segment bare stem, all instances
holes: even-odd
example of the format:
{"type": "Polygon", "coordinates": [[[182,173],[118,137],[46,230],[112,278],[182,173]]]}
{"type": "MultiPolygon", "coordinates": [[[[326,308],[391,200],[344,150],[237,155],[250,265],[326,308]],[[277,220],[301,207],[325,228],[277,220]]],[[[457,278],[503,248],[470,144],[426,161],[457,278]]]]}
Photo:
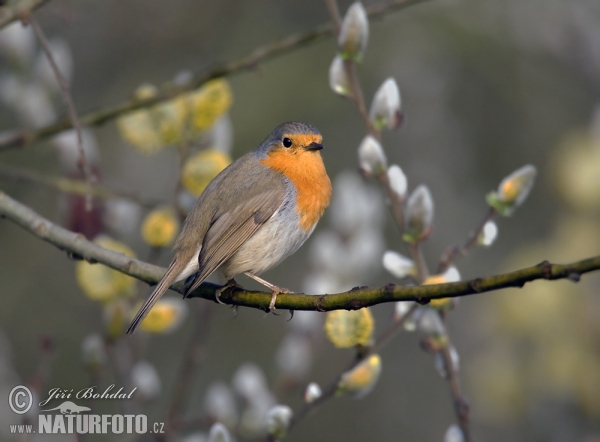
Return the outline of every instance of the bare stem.
{"type": "Polygon", "coordinates": [[[85,178],[87,192],[86,190],[85,207],[88,212],[92,210],[92,201],[91,188],[95,178],[88,162],[87,162],[83,146],[82,129],[74,103],[70,91],[69,86],[65,78],[62,74],[54,57],[45,34],[35,18],[31,17],[30,21],[43,50],[51,66],[53,72],[59,84],[61,93],[70,117],[71,123],[75,130],[77,138],[77,144],[80,156],[78,164],[85,178]]]}
{"type": "Polygon", "coordinates": [[[442,256],[438,268],[438,274],[445,272],[448,268],[458,260],[466,255],[474,248],[478,245],[478,239],[486,224],[497,216],[497,212],[495,208],[490,208],[475,230],[471,231],[465,242],[462,246],[458,246],[450,247],[442,256]]]}
{"type": "Polygon", "coordinates": [[[33,10],[38,8],[45,4],[49,0],[20,0],[3,5],[0,9],[0,29],[17,20],[20,20],[26,22],[33,10]]]}
{"type": "MultiPolygon", "coordinates": [[[[13,166],[0,165],[0,178],[9,181],[26,182],[40,185],[60,192],[79,195],[85,195],[87,191],[86,182],[81,180],[61,177],[42,175],[35,171],[23,169],[13,166]]],[[[118,198],[128,200],[147,208],[153,208],[162,203],[159,200],[147,199],[133,193],[95,185],[91,190],[91,196],[104,199],[118,198]]]]}
{"type": "Polygon", "coordinates": [[[469,424],[469,405],[467,399],[463,396],[452,356],[450,350],[452,344],[448,339],[446,343],[439,351],[443,359],[446,372],[446,378],[449,384],[453,401],[455,413],[460,427],[464,437],[464,442],[472,442],[469,424]]]}

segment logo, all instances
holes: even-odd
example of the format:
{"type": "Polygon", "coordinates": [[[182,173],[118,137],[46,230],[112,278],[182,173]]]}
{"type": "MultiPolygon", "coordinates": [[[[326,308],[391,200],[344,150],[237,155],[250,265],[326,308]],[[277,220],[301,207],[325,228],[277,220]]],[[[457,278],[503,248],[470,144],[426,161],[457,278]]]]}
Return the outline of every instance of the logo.
{"type": "Polygon", "coordinates": [[[17,385],[19,386],[14,387],[9,394],[8,402],[11,409],[14,413],[19,414],[25,414],[31,409],[33,401],[33,397],[31,391],[26,387],[22,385],[17,385]]]}
{"type": "Polygon", "coordinates": [[[51,409],[41,410],[41,412],[44,412],[58,410],[63,414],[78,414],[83,411],[91,411],[91,409],[83,406],[79,406],[74,403],[70,401],[65,401],[60,406],[51,409]]]}
{"type": "MultiPolygon", "coordinates": [[[[91,408],[79,405],[69,400],[65,400],[56,407],[39,410],[37,429],[34,425],[10,425],[10,433],[15,434],[129,434],[164,433],[164,423],[158,422],[148,425],[147,416],[142,414],[133,415],[109,414],[91,414],[91,408]]],[[[47,398],[39,403],[39,407],[46,406],[52,399],[66,399],[73,397],[81,399],[130,399],[137,388],[126,394],[121,387],[116,392],[114,384],[103,390],[99,390],[95,387],[86,388],[78,391],[55,388],[49,390],[47,398]]],[[[31,390],[25,386],[20,385],[13,388],[10,393],[8,399],[11,410],[18,415],[26,414],[32,407],[33,397],[31,390]]]]}

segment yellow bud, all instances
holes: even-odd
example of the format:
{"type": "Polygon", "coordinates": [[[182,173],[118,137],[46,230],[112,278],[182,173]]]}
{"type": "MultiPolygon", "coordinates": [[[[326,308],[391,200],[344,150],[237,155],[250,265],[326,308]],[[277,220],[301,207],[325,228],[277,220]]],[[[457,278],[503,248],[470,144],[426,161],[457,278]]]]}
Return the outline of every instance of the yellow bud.
{"type": "Polygon", "coordinates": [[[325,326],[326,333],[330,341],[338,348],[348,348],[357,345],[366,345],[371,339],[374,328],[374,321],[371,312],[367,307],[356,311],[337,310],[329,312],[326,317],[325,326]]]}
{"type": "MultiPolygon", "coordinates": [[[[153,153],[166,146],[176,144],[181,141],[185,126],[188,120],[188,107],[184,99],[178,98],[149,107],[140,109],[126,114],[117,120],[117,126],[122,137],[136,148],[145,153],[153,153]]],[[[135,98],[148,99],[158,94],[156,87],[149,85],[142,85],[135,93],[135,98]]]]}
{"type": "Polygon", "coordinates": [[[229,83],[224,79],[217,79],[208,82],[198,90],[186,96],[188,102],[191,107],[191,117],[192,129],[196,131],[202,131],[209,128],[222,116],[230,109],[233,101],[233,95],[229,83]]]}
{"type": "Polygon", "coordinates": [[[337,388],[337,394],[349,393],[358,398],[362,397],[371,392],[378,380],[381,372],[381,359],[379,355],[375,354],[370,356],[355,367],[342,375],[337,388]]]}
{"type": "Polygon", "coordinates": [[[110,339],[117,339],[122,336],[124,332],[127,319],[127,305],[122,300],[116,299],[106,304],[104,308],[105,336],[110,339]]]}
{"type": "MultiPolygon", "coordinates": [[[[140,325],[140,329],[152,333],[163,333],[170,332],[180,325],[185,317],[187,310],[185,303],[181,300],[171,298],[158,301],[140,325]]],[[[139,306],[134,310],[137,311],[139,306]]]]}
{"type": "MultiPolygon", "coordinates": [[[[450,267],[442,274],[436,275],[432,275],[426,278],[422,285],[427,285],[440,284],[452,282],[456,282],[460,280],[460,275],[455,267],[450,267]]],[[[431,306],[440,309],[452,307],[455,301],[455,298],[440,298],[436,299],[431,299],[429,305],[431,306]]]]}
{"type": "Polygon", "coordinates": [[[210,149],[199,152],[188,159],[185,164],[181,176],[181,182],[184,188],[195,196],[199,196],[213,178],[217,176],[225,167],[231,163],[231,159],[226,153],[216,150],[210,149]]]}
{"type": "MultiPolygon", "coordinates": [[[[91,299],[97,301],[108,301],[118,296],[131,294],[135,284],[135,279],[101,264],[91,264],[85,261],[79,261],[76,265],[76,280],[86,296],[91,299]]],[[[105,248],[116,251],[131,257],[135,257],[135,253],[126,245],[103,235],[98,237],[93,242],[105,248]]]]}
{"type": "Polygon", "coordinates": [[[174,240],[179,230],[179,220],[171,207],[164,207],[153,210],[147,215],[142,224],[142,236],[145,242],[154,247],[164,247],[170,245],[174,240]]]}

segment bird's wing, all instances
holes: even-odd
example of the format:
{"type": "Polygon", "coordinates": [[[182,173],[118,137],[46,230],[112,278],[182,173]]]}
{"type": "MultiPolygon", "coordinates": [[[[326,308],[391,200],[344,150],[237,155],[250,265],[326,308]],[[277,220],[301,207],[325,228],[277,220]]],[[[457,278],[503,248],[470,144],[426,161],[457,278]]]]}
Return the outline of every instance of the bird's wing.
{"type": "Polygon", "coordinates": [[[199,270],[185,293],[186,297],[192,292],[211,274],[222,264],[230,258],[264,223],[268,221],[282,204],[286,188],[276,187],[257,194],[227,212],[217,212],[205,236],[199,256],[199,270]]]}

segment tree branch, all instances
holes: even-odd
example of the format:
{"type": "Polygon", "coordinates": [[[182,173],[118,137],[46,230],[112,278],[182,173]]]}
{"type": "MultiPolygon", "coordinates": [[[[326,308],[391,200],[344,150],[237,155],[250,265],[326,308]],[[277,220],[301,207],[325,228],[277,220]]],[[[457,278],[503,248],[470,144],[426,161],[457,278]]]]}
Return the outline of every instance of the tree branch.
{"type": "MultiPolygon", "coordinates": [[[[542,279],[550,280],[565,279],[577,282],[584,273],[600,270],[600,256],[596,256],[568,264],[552,264],[546,261],[536,265],[511,272],[467,281],[420,286],[400,286],[392,284],[377,288],[353,289],[343,293],[324,295],[289,294],[278,294],[276,306],[280,309],[321,311],[322,312],[341,309],[354,310],[382,303],[401,301],[414,301],[426,304],[429,300],[451,297],[459,297],[493,291],[511,287],[523,287],[525,283],[542,279]]],[[[72,257],[94,263],[98,262],[150,284],[156,283],[163,275],[164,269],[101,247],[80,235],[65,229],[40,216],[36,212],[0,191],[0,216],[9,219],[34,235],[64,250],[72,257]]],[[[229,289],[220,295],[220,300],[225,303],[268,311],[272,293],[229,289]]],[[[190,297],[197,297],[215,301],[215,292],[220,286],[204,282],[190,297]]],[[[183,284],[173,286],[174,290],[183,292],[183,284]]]]}
{"type": "Polygon", "coordinates": [[[26,20],[33,10],[39,8],[49,0],[20,0],[0,7],[0,29],[17,20],[26,20]]]}
{"type": "MultiPolygon", "coordinates": [[[[196,89],[209,80],[230,75],[255,68],[260,63],[287,53],[302,46],[319,41],[332,35],[333,27],[330,22],[321,25],[309,32],[294,34],[262,47],[256,49],[243,58],[209,69],[202,73],[195,74],[188,83],[181,85],[175,85],[170,82],[165,83],[159,88],[159,92],[154,98],[142,100],[133,99],[80,116],[80,121],[83,126],[101,125],[126,113],[137,109],[150,106],[173,98],[177,96],[196,89]]],[[[72,127],[72,121],[67,118],[50,125],[34,130],[20,132],[0,140],[0,151],[14,148],[23,147],[59,133],[72,127]]],[[[428,0],[388,0],[366,8],[368,15],[372,18],[380,17],[390,12],[423,2],[428,0]]]]}

